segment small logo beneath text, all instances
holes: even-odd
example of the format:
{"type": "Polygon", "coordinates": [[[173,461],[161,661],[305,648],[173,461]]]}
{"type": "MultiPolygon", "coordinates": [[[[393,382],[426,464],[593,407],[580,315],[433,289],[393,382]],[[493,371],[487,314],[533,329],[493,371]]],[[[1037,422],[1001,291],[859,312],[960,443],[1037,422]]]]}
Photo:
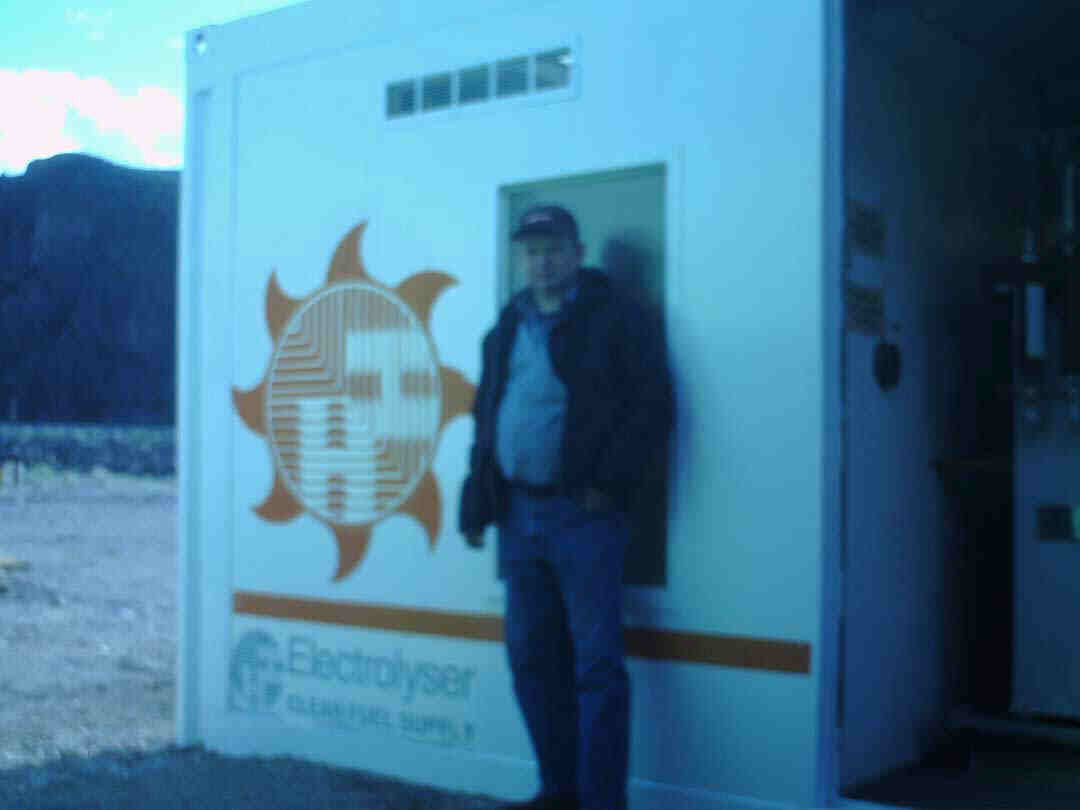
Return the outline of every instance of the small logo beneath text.
{"type": "Polygon", "coordinates": [[[285,666],[278,642],[268,633],[259,629],[245,633],[234,648],[230,661],[228,706],[231,710],[255,713],[271,713],[279,701],[283,691],[282,678],[285,666]]]}

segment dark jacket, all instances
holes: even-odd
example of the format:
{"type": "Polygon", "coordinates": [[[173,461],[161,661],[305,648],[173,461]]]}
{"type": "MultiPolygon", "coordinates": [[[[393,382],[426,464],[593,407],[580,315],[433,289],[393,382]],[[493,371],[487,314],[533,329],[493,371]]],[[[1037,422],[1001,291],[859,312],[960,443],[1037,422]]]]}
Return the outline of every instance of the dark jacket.
{"type": "MultiPolygon", "coordinates": [[[[568,390],[567,411],[561,445],[562,488],[572,497],[580,496],[589,487],[610,496],[619,509],[629,511],[645,470],[667,464],[667,441],[673,420],[674,404],[666,350],[660,329],[641,307],[596,270],[581,269],[579,289],[563,319],[553,328],[548,345],[553,368],[568,390]]],[[[509,359],[522,315],[516,300],[510,301],[483,340],[481,381],[474,401],[475,436],[470,455],[470,469],[462,489],[459,516],[459,531],[469,536],[500,520],[504,513],[507,486],[495,457],[496,418],[506,385],[509,359]]],[[[531,295],[528,287],[516,295],[531,295]]]]}

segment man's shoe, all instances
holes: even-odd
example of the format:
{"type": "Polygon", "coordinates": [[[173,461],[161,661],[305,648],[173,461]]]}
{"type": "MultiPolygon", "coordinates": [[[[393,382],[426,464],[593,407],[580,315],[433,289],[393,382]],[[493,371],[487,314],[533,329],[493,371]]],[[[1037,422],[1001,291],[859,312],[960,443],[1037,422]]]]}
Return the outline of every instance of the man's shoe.
{"type": "Polygon", "coordinates": [[[502,810],[578,810],[579,806],[577,797],[572,794],[559,794],[557,795],[540,795],[530,800],[522,802],[508,802],[502,805],[502,810]]]}

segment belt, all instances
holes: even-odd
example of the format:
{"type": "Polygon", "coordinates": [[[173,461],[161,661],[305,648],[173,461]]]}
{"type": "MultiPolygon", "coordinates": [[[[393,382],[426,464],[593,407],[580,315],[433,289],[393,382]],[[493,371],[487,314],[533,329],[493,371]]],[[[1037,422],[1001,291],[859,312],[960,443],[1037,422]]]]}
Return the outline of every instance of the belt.
{"type": "Polygon", "coordinates": [[[549,498],[568,494],[563,486],[556,484],[537,485],[522,481],[517,480],[513,480],[509,482],[511,488],[524,493],[533,497],[544,498],[549,498]]]}

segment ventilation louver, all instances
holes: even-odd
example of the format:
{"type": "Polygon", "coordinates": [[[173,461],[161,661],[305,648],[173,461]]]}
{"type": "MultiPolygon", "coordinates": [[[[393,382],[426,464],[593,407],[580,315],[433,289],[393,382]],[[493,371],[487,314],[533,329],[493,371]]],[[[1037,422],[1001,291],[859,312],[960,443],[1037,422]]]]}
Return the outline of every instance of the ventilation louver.
{"type": "Polygon", "coordinates": [[[456,70],[427,75],[419,78],[399,80],[388,84],[386,88],[386,118],[392,119],[405,117],[499,99],[549,91],[570,86],[573,61],[570,48],[564,47],[472,66],[456,70]]]}

